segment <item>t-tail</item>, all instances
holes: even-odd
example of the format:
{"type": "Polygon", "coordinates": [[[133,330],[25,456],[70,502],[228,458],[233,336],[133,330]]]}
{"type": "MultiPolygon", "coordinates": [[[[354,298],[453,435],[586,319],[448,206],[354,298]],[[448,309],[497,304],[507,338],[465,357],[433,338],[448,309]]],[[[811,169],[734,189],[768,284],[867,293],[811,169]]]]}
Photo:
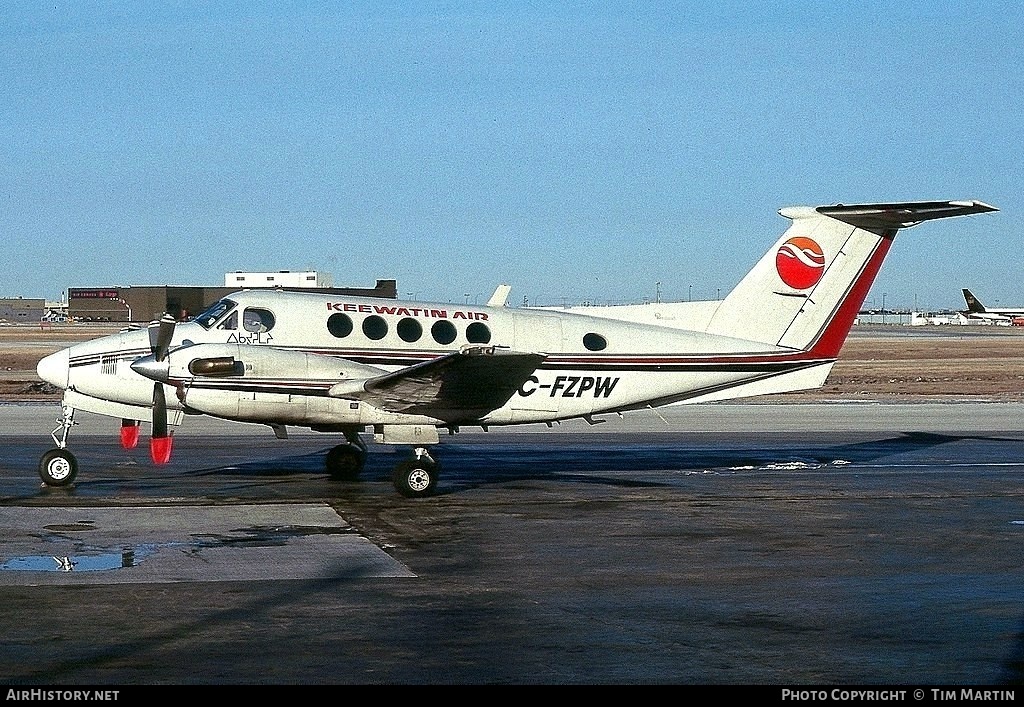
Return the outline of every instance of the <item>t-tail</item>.
{"type": "Polygon", "coordinates": [[[793,222],[786,232],[722,302],[708,322],[707,332],[750,340],[811,353],[815,357],[836,358],[843,344],[898,230],[929,220],[997,211],[994,207],[979,201],[929,201],[925,202],[887,203],[783,208],[779,213],[793,222]]]}

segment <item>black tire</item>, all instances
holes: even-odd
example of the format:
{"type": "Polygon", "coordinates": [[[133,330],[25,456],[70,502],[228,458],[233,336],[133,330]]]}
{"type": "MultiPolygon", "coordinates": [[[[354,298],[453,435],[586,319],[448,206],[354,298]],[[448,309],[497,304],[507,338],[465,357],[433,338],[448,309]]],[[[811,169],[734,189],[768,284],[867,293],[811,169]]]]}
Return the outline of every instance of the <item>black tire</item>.
{"type": "Polygon", "coordinates": [[[399,462],[393,473],[393,482],[398,493],[407,498],[424,498],[434,494],[438,479],[438,466],[424,459],[399,462]]]}
{"type": "Polygon", "coordinates": [[[65,486],[71,484],[76,478],[78,471],[78,465],[77,460],[71,452],[65,449],[52,449],[44,454],[40,461],[38,471],[43,482],[50,486],[65,486]]]}
{"type": "Polygon", "coordinates": [[[325,462],[325,468],[331,479],[339,481],[353,481],[357,480],[363,468],[365,460],[365,451],[351,444],[342,444],[333,448],[328,452],[325,462]]]}

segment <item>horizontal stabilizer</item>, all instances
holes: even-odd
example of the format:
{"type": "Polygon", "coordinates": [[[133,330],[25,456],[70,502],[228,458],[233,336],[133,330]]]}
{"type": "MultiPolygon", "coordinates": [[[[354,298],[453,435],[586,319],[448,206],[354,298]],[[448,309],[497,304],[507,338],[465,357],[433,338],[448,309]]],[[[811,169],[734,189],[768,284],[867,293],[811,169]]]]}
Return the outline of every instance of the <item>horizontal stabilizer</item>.
{"type": "Polygon", "coordinates": [[[819,213],[867,230],[889,230],[909,227],[927,220],[992,212],[999,209],[979,201],[933,201],[848,205],[821,206],[816,208],[819,213]]]}

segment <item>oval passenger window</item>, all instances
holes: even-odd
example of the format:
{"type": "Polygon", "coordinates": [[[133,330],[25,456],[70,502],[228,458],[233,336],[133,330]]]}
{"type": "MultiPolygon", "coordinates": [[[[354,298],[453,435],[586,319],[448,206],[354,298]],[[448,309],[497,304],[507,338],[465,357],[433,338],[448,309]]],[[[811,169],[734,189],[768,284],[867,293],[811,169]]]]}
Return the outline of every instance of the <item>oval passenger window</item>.
{"type": "Polygon", "coordinates": [[[362,325],[362,331],[370,340],[379,340],[386,336],[388,329],[387,322],[381,317],[376,315],[372,315],[364,319],[362,325]]]}
{"type": "Polygon", "coordinates": [[[327,321],[327,327],[330,334],[337,338],[343,338],[348,336],[353,330],[353,323],[351,319],[348,315],[340,313],[335,313],[330,316],[327,321]]]}
{"type": "Polygon", "coordinates": [[[442,320],[435,323],[431,328],[431,334],[435,341],[440,344],[445,345],[452,343],[455,339],[457,335],[457,331],[452,323],[447,321],[442,320]]]}

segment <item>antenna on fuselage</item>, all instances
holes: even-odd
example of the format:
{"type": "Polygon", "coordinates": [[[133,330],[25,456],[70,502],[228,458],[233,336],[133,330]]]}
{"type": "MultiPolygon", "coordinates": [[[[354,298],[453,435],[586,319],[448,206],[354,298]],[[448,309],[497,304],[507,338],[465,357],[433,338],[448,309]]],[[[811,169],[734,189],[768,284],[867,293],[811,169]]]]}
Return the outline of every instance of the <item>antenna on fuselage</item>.
{"type": "Polygon", "coordinates": [[[496,307],[502,307],[506,306],[508,296],[511,290],[511,286],[506,284],[499,284],[487,303],[487,306],[496,307]]]}

